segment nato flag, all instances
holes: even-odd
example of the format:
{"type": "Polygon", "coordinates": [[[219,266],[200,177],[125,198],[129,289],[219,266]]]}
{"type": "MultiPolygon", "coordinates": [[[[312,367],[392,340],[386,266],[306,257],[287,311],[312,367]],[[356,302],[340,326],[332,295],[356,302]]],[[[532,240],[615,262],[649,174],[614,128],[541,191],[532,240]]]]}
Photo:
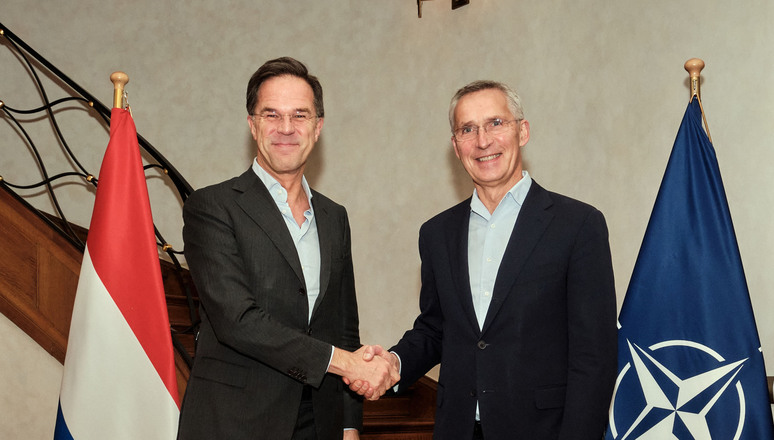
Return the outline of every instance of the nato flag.
{"type": "Polygon", "coordinates": [[[758,440],[774,439],[771,408],[769,403],[763,358],[739,251],[714,150],[701,124],[701,108],[695,98],[688,106],[675,141],[619,316],[619,368],[606,440],[640,439],[679,440],[741,439],[758,440]]]}

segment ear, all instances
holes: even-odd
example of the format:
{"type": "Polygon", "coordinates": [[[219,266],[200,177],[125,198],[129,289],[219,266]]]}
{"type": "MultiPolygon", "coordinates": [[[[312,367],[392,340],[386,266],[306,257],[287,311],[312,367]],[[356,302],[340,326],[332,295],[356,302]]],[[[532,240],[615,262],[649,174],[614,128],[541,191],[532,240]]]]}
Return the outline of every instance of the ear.
{"type": "Polygon", "coordinates": [[[457,144],[456,139],[453,135],[451,138],[452,144],[456,157],[461,160],[459,150],[457,144]]]}
{"type": "Polygon", "coordinates": [[[519,123],[519,147],[526,145],[530,138],[530,128],[528,120],[524,120],[519,123]]]}
{"type": "Polygon", "coordinates": [[[316,143],[318,139],[324,122],[324,118],[318,118],[316,123],[315,130],[315,141],[316,143]]]}
{"type": "Polygon", "coordinates": [[[252,115],[248,115],[247,118],[248,123],[253,139],[257,141],[257,136],[258,128],[255,123],[254,119],[252,115]]]}

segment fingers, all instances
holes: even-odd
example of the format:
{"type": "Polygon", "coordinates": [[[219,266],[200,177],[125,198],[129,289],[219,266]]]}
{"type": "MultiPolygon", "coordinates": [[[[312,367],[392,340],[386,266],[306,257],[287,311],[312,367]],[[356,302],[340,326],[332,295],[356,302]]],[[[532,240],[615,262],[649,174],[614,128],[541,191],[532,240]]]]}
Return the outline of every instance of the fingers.
{"type": "Polygon", "coordinates": [[[367,382],[361,380],[357,380],[350,382],[347,378],[343,378],[345,383],[348,384],[350,389],[360,395],[364,394],[370,386],[367,382]]]}
{"type": "MultiPolygon", "coordinates": [[[[374,396],[375,392],[374,388],[367,382],[359,380],[357,380],[348,385],[353,392],[370,400],[374,400],[374,396]]],[[[345,379],[345,383],[347,382],[345,379]]]]}
{"type": "Polygon", "coordinates": [[[380,397],[398,381],[400,377],[397,371],[387,356],[382,355],[374,357],[371,361],[368,361],[368,365],[371,369],[371,376],[375,379],[368,379],[369,389],[362,395],[370,400],[376,400],[380,397]]]}
{"type": "MultiPolygon", "coordinates": [[[[398,382],[400,378],[398,371],[397,357],[380,346],[374,345],[372,346],[363,346],[354,353],[342,352],[338,353],[346,366],[339,371],[338,367],[333,373],[341,375],[344,382],[354,392],[370,400],[377,400],[398,382]]],[[[339,359],[334,352],[337,365],[339,359]]]]}
{"type": "Polygon", "coordinates": [[[363,352],[363,360],[368,361],[372,360],[376,356],[383,356],[386,352],[382,346],[378,345],[365,345],[363,352]]]}

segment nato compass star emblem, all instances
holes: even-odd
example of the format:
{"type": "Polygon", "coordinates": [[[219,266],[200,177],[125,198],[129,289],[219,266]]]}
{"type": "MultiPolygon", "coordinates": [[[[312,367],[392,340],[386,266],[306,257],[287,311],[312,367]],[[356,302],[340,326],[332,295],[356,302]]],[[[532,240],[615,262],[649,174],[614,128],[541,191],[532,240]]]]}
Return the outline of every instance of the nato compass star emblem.
{"type": "Polygon", "coordinates": [[[646,351],[627,339],[631,360],[621,370],[617,379],[610,414],[609,434],[616,440],[683,440],[740,439],[745,418],[745,400],[743,388],[737,376],[747,359],[728,362],[720,355],[708,347],[692,341],[680,340],[667,341],[652,345],[646,351]],[[681,360],[680,365],[698,365],[699,371],[688,371],[665,360],[666,365],[659,361],[664,353],[670,354],[669,359],[674,360],[676,355],[681,360]]]}

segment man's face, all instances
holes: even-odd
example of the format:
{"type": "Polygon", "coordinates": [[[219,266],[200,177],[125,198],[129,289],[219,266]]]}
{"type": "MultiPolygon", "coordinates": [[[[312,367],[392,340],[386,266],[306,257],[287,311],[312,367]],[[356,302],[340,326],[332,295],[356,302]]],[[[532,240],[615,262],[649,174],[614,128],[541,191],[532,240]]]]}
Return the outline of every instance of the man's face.
{"type": "Polygon", "coordinates": [[[508,107],[506,95],[498,89],[487,89],[465,95],[459,100],[454,112],[454,130],[464,127],[478,127],[478,134],[473,140],[461,141],[453,136],[452,141],[456,155],[459,159],[479,190],[486,188],[507,191],[522,178],[522,166],[520,148],[526,144],[529,139],[529,125],[526,120],[510,123],[505,131],[496,135],[489,134],[482,128],[485,124],[496,119],[507,122],[515,119],[508,107]]]}
{"type": "Polygon", "coordinates": [[[248,121],[252,135],[257,145],[257,163],[279,181],[302,174],[306,162],[319,136],[323,123],[323,118],[316,118],[313,91],[306,81],[298,77],[286,75],[268,79],[259,87],[257,103],[252,116],[248,116],[248,121]],[[298,121],[298,115],[307,115],[310,119],[303,121],[298,121]]]}

